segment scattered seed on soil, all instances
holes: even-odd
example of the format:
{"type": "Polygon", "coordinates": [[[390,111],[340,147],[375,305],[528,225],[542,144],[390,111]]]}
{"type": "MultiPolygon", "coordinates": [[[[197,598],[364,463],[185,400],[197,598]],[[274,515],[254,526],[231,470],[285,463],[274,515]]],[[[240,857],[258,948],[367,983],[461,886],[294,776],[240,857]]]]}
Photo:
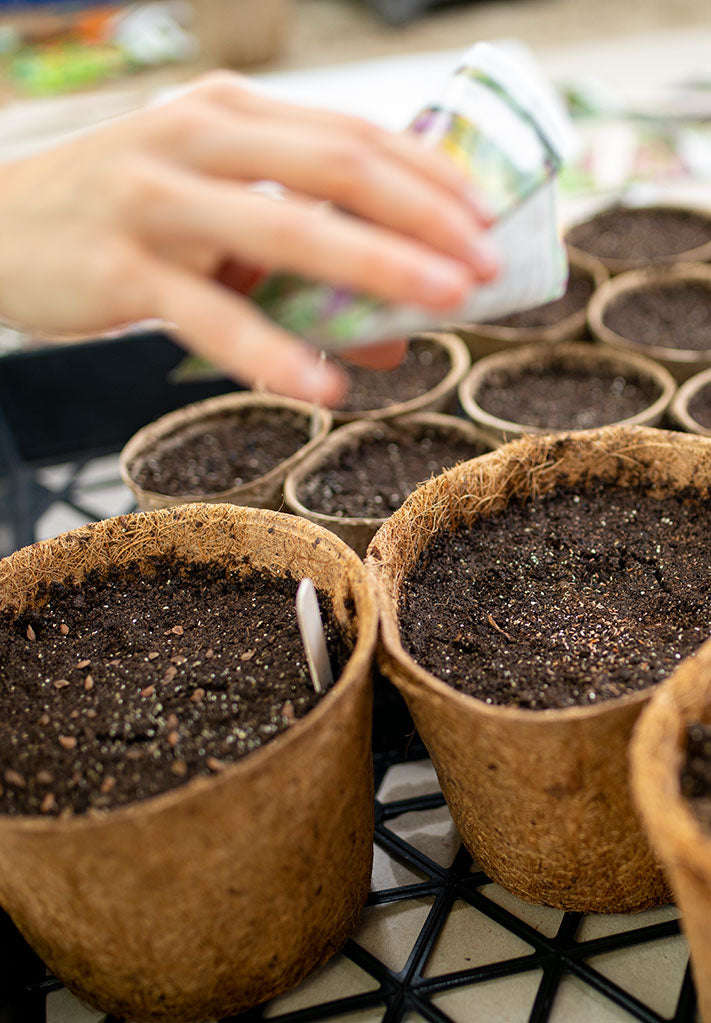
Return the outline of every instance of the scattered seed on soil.
{"type": "Polygon", "coordinates": [[[35,631],[32,626],[33,625],[28,624],[26,630],[26,636],[28,640],[32,641],[36,641],[36,635],[35,631]]]}
{"type": "Polygon", "coordinates": [[[594,281],[590,274],[577,266],[571,265],[568,282],[564,295],[558,299],[525,311],[488,321],[489,325],[516,328],[528,328],[549,327],[573,315],[586,307],[594,289],[594,281]]]}
{"type": "Polygon", "coordinates": [[[711,524],[711,502],[692,493],[661,499],[651,498],[644,490],[597,483],[580,492],[560,488],[529,502],[512,501],[501,513],[438,536],[420,558],[404,583],[400,609],[400,627],[405,647],[419,664],[456,688],[491,703],[536,708],[585,705],[646,688],[662,680],[711,634],[711,553],[707,542],[711,524]]]}
{"type": "Polygon", "coordinates": [[[704,827],[711,831],[711,725],[696,722],[689,725],[686,730],[686,744],[682,763],[680,781],[682,795],[688,799],[695,814],[704,827]]]}
{"type": "Polygon", "coordinates": [[[631,209],[616,207],[600,213],[587,221],[572,228],[566,235],[566,240],[578,248],[604,259],[617,259],[649,264],[664,262],[671,256],[697,248],[711,240],[711,221],[691,211],[670,209],[631,209]]]}
{"type": "Polygon", "coordinates": [[[354,412],[384,408],[393,404],[408,401],[434,388],[447,374],[451,367],[450,357],[441,345],[423,338],[416,338],[409,344],[407,354],[399,366],[389,371],[377,370],[357,366],[335,359],[349,378],[349,391],[344,401],[339,407],[339,411],[354,412]]]}
{"type": "Polygon", "coordinates": [[[184,427],[162,441],[148,458],[131,468],[132,479],[143,489],[171,496],[217,493],[257,479],[291,456],[309,440],[309,418],[289,409],[257,407],[247,407],[184,427]]]}
{"type": "Polygon", "coordinates": [[[620,294],[604,312],[603,321],[608,328],[621,336],[641,345],[681,350],[700,351],[711,350],[711,285],[698,281],[681,281],[673,284],[660,284],[620,294]]]}
{"type": "Polygon", "coordinates": [[[205,763],[209,771],[213,773],[219,773],[225,770],[225,764],[216,758],[211,756],[208,756],[205,761],[205,763]]]}
{"type": "Polygon", "coordinates": [[[94,685],[93,677],[91,675],[87,675],[84,681],[84,687],[85,691],[90,692],[94,685]]]}
{"type": "MultiPolygon", "coordinates": [[[[27,617],[0,616],[0,778],[8,770],[27,779],[24,789],[7,783],[0,799],[0,812],[13,814],[82,813],[91,808],[109,809],[164,792],[197,775],[211,773],[206,756],[226,765],[257,749],[290,726],[282,711],[289,700],[296,718],[302,718],[319,700],[312,687],[294,610],[297,580],[253,573],[240,578],[218,566],[190,565],[156,560],[143,575],[136,565],[88,577],[81,586],[55,584],[38,593],[33,616],[38,641],[27,644],[27,617]],[[57,690],[52,683],[72,671],[83,652],[91,662],[93,685],[88,690],[85,682],[57,690]],[[40,772],[50,773],[55,804],[48,811],[40,805],[47,792],[40,772]],[[161,666],[174,659],[170,681],[165,681],[161,666]],[[183,636],[170,632],[177,616],[183,623],[183,636]],[[107,776],[117,781],[108,793],[100,789],[107,776]],[[70,634],[61,638],[57,626],[65,620],[70,634]],[[208,660],[201,655],[206,646],[215,654],[208,660]],[[256,653],[246,662],[239,656],[248,650],[256,653]],[[148,652],[159,652],[160,659],[148,660],[148,652]],[[179,744],[171,746],[172,733],[179,734],[179,744]]],[[[334,674],[338,678],[349,652],[334,622],[328,594],[319,594],[334,674]]]]}
{"type": "Polygon", "coordinates": [[[40,812],[44,814],[52,812],[56,809],[56,800],[53,793],[50,792],[45,794],[40,803],[40,812]]]}
{"type": "Polygon", "coordinates": [[[63,636],[67,636],[69,632],[69,630],[68,626],[64,623],[62,623],[59,627],[59,631],[63,636]]]}
{"type": "Polygon", "coordinates": [[[69,686],[70,684],[67,679],[56,679],[53,684],[56,689],[61,689],[69,686]]]}
{"type": "Polygon", "coordinates": [[[27,783],[24,777],[19,772],[9,769],[4,772],[5,781],[9,784],[21,788],[25,788],[27,783]]]}
{"type": "Polygon", "coordinates": [[[83,659],[77,663],[77,669],[81,669],[90,665],[90,663],[91,663],[89,659],[83,659]]]}
{"type": "Polygon", "coordinates": [[[478,405],[486,412],[508,422],[552,430],[576,430],[598,427],[633,417],[649,407],[660,395],[660,387],[654,382],[634,375],[577,367],[562,359],[558,362],[550,359],[518,369],[501,369],[493,371],[485,377],[474,397],[478,405]]]}
{"type": "Polygon", "coordinates": [[[468,460],[490,450],[485,444],[463,438],[461,434],[430,426],[414,429],[394,424],[384,424],[372,434],[361,439],[353,446],[335,453],[301,484],[297,495],[305,506],[319,513],[344,517],[386,517],[398,508],[418,484],[464,460],[468,460]]]}

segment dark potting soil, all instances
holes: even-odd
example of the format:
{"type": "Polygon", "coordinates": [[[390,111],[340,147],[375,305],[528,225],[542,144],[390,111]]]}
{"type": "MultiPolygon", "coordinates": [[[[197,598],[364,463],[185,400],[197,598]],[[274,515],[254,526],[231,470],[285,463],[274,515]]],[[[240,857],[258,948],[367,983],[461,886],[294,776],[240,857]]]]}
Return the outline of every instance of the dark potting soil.
{"type": "Polygon", "coordinates": [[[418,484],[461,461],[475,457],[490,449],[485,444],[466,440],[459,434],[432,426],[411,428],[388,423],[358,442],[357,446],[340,451],[303,483],[297,496],[309,508],[324,515],[379,518],[388,516],[398,508],[418,484]]]}
{"type": "MultiPolygon", "coordinates": [[[[0,812],[15,814],[68,814],[120,806],[175,788],[194,776],[214,774],[287,729],[320,700],[311,685],[294,610],[297,581],[254,572],[241,579],[220,567],[154,561],[152,574],[142,574],[136,565],[88,577],[81,586],[52,584],[45,606],[14,621],[6,614],[0,621],[0,812]]],[[[337,678],[348,654],[332,617],[328,596],[320,595],[334,673],[337,678]]]]}
{"type": "Polygon", "coordinates": [[[578,248],[600,258],[624,260],[652,264],[663,262],[671,256],[691,250],[711,241],[711,221],[691,211],[679,209],[632,209],[617,207],[602,212],[589,220],[572,228],[566,235],[566,240],[578,248]]]}
{"type": "Polygon", "coordinates": [[[288,409],[247,407],[242,409],[205,420],[197,427],[192,425],[178,431],[167,441],[162,443],[158,451],[139,465],[133,477],[136,483],[146,490],[170,496],[217,493],[254,480],[265,474],[308,442],[310,425],[307,417],[288,409]]]}
{"type": "Polygon", "coordinates": [[[506,421],[553,430],[577,430],[602,426],[632,417],[649,407],[660,395],[659,387],[651,381],[633,375],[574,367],[562,360],[533,364],[517,371],[503,369],[487,375],[474,398],[483,410],[506,421]]]}
{"type": "Polygon", "coordinates": [[[706,428],[711,429],[711,385],[708,384],[698,390],[689,403],[688,408],[689,413],[694,420],[706,428]]]}
{"type": "Polygon", "coordinates": [[[400,608],[400,626],[404,644],[417,662],[453,687],[493,704],[540,708],[588,705],[649,687],[663,679],[711,634],[711,555],[707,541],[711,525],[711,503],[694,497],[653,499],[640,489],[618,487],[598,482],[583,492],[560,489],[527,502],[513,501],[500,513],[450,533],[440,533],[406,578],[400,608]]]}
{"type": "Polygon", "coordinates": [[[711,726],[696,722],[686,728],[686,744],[681,772],[681,792],[689,801],[698,819],[707,829],[711,830],[711,726]]]}
{"type": "Polygon", "coordinates": [[[547,327],[554,325],[585,308],[594,290],[594,282],[590,275],[578,267],[571,265],[567,287],[564,295],[560,298],[528,310],[490,321],[488,325],[516,328],[530,328],[547,327]]]}
{"type": "Polygon", "coordinates": [[[603,321],[606,326],[618,334],[641,345],[683,350],[705,351],[711,349],[711,286],[696,281],[661,285],[625,293],[616,298],[605,311],[603,321]]]}
{"type": "Polygon", "coordinates": [[[435,387],[447,374],[451,367],[450,356],[442,346],[424,338],[416,338],[410,343],[405,357],[399,366],[389,371],[377,370],[356,366],[346,362],[340,362],[350,381],[349,391],[344,402],[339,407],[339,411],[356,412],[383,408],[418,397],[435,387]]]}
{"type": "Polygon", "coordinates": [[[605,311],[603,323],[622,337],[641,345],[680,349],[697,352],[711,351],[711,286],[700,281],[683,281],[676,284],[659,284],[622,295],[615,299],[605,311]]]}

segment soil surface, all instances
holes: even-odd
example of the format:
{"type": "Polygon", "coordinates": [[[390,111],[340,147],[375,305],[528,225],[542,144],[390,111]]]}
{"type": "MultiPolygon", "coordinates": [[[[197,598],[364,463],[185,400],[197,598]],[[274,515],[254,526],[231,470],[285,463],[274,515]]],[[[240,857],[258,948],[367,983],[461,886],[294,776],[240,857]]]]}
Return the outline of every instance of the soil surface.
{"type": "Polygon", "coordinates": [[[310,424],[308,418],[291,410],[260,407],[247,407],[237,411],[202,421],[198,427],[192,425],[176,432],[170,439],[162,443],[155,455],[143,461],[132,475],[136,483],[145,490],[172,496],[191,494],[213,494],[253,481],[268,472],[308,442],[310,424]]]}
{"type": "Polygon", "coordinates": [[[711,429],[711,383],[698,390],[689,403],[688,408],[689,413],[694,420],[706,428],[711,429]]]}
{"type": "MultiPolygon", "coordinates": [[[[0,620],[0,812],[14,814],[79,814],[91,808],[105,809],[140,800],[179,786],[194,776],[221,772],[227,765],[266,743],[307,713],[319,699],[311,685],[294,610],[297,581],[254,572],[240,579],[221,568],[155,561],[153,574],[142,574],[135,565],[103,576],[90,575],[82,586],[53,584],[44,608],[13,621],[5,614],[0,620]]],[[[320,595],[336,679],[348,654],[330,613],[329,597],[320,595]]]]}
{"type": "Polygon", "coordinates": [[[564,295],[560,298],[528,310],[490,321],[488,325],[516,328],[529,328],[548,327],[554,325],[585,308],[594,290],[594,281],[588,273],[571,264],[567,287],[564,295]]]}
{"type": "Polygon", "coordinates": [[[349,377],[350,387],[344,403],[337,407],[339,411],[354,412],[385,408],[393,404],[408,401],[421,395],[434,388],[447,374],[451,367],[450,355],[439,345],[422,337],[411,342],[403,362],[397,367],[389,371],[375,370],[336,360],[349,377]]]}
{"type": "Polygon", "coordinates": [[[602,426],[632,417],[649,407],[660,395],[659,387],[651,381],[630,375],[574,367],[562,360],[531,365],[519,371],[501,370],[490,373],[474,396],[477,403],[484,411],[505,421],[552,430],[577,430],[602,426]]]}
{"type": "Polygon", "coordinates": [[[693,723],[686,728],[686,748],[681,773],[681,790],[683,795],[690,800],[692,808],[700,821],[707,829],[711,830],[711,725],[699,723],[693,723]]]}
{"type": "Polygon", "coordinates": [[[620,335],[642,345],[682,350],[711,351],[711,286],[696,281],[654,286],[621,295],[610,304],[603,317],[606,326],[620,335]]]}
{"type": "Polygon", "coordinates": [[[589,705],[659,683],[711,633],[711,553],[707,542],[711,524],[711,503],[696,497],[653,499],[640,489],[620,488],[597,482],[585,491],[557,490],[525,503],[514,501],[502,512],[451,533],[440,533],[405,581],[399,614],[403,644],[419,664],[454,687],[493,704],[543,708],[589,705]]]}
{"type": "Polygon", "coordinates": [[[711,241],[711,221],[691,211],[668,209],[637,209],[615,208],[604,211],[587,221],[572,228],[566,235],[566,240],[578,248],[600,258],[615,259],[653,264],[667,261],[671,256],[691,250],[711,241]]]}
{"type": "Polygon", "coordinates": [[[475,457],[490,449],[487,445],[465,440],[461,435],[430,426],[413,429],[390,423],[379,428],[371,435],[359,441],[358,445],[335,454],[312,476],[303,482],[298,494],[299,498],[309,509],[327,515],[376,518],[387,517],[398,508],[418,484],[464,460],[475,457]]]}

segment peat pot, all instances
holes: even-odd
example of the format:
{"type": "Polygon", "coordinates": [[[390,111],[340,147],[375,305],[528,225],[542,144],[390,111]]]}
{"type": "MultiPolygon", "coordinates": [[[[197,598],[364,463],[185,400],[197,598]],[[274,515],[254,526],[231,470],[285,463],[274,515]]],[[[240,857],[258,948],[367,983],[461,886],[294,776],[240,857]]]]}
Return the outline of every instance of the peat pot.
{"type": "Polygon", "coordinates": [[[631,747],[631,773],[633,794],[651,842],[666,870],[682,915],[682,926],[690,945],[692,966],[702,1019],[707,1023],[711,1020],[711,834],[695,815],[687,798],[682,794],[680,780],[685,751],[687,726],[700,722],[707,725],[711,722],[711,645],[707,642],[694,657],[687,659],[673,676],[659,687],[636,726],[631,747]]]}
{"type": "MultiPolygon", "coordinates": [[[[227,394],[197,402],[167,414],[139,430],[125,445],[120,455],[120,470],[123,481],[131,489],[141,510],[148,511],[199,501],[211,503],[228,503],[263,508],[277,508],[281,506],[283,483],[286,473],[317,445],[332,427],[330,411],[291,398],[246,391],[227,394]],[[197,477],[183,488],[173,486],[171,493],[157,491],[154,484],[141,481],[150,466],[173,456],[182,468],[195,453],[186,448],[202,441],[206,436],[212,446],[205,452],[206,468],[216,459],[221,461],[233,454],[224,434],[213,437],[210,431],[232,425],[243,438],[254,434],[253,418],[261,412],[284,417],[284,438],[287,454],[277,459],[270,456],[270,467],[256,476],[247,463],[249,452],[243,453],[242,462],[234,466],[234,478],[246,470],[247,480],[226,487],[211,485],[207,478],[202,483],[197,477]]],[[[267,435],[261,443],[261,455],[273,455],[274,440],[267,435]]],[[[181,469],[178,485],[186,478],[181,469]]]]}
{"type": "MultiPolygon", "coordinates": [[[[388,445],[388,437],[383,437],[384,432],[393,431],[392,440],[401,432],[416,437],[426,431],[449,435],[459,454],[453,461],[460,461],[466,450],[468,457],[474,457],[490,449],[491,445],[476,426],[460,418],[434,413],[418,413],[400,418],[392,424],[362,420],[345,425],[335,431],[288,475],[284,489],[286,504],[289,510],[334,532],[353,548],[359,556],[363,556],[371,539],[390,513],[379,516],[364,516],[327,514],[308,507],[308,498],[303,492],[304,485],[316,475],[332,466],[336,467],[344,456],[353,451],[355,459],[363,448],[382,449],[388,445]]],[[[422,475],[412,481],[413,486],[427,478],[427,473],[423,468],[422,475]]],[[[403,488],[398,480],[394,479],[392,484],[399,496],[403,488]]],[[[379,457],[387,463],[387,452],[381,450],[379,457]]]]}
{"type": "Polygon", "coordinates": [[[674,205],[656,204],[645,206],[632,206],[618,205],[606,208],[569,227],[565,235],[569,251],[574,254],[582,252],[600,260],[610,275],[653,266],[668,266],[678,263],[711,261],[711,209],[674,205]]]}
{"type": "Polygon", "coordinates": [[[660,422],[675,393],[676,385],[670,373],[651,359],[631,353],[614,352],[602,346],[579,342],[560,342],[533,345],[489,356],[476,363],[459,388],[459,399],[464,411],[485,434],[499,443],[525,434],[598,427],[614,423],[655,426],[660,422]],[[497,411],[511,407],[511,419],[491,411],[491,401],[496,403],[497,411]],[[513,416],[514,404],[521,410],[513,416]]]}
{"type": "Polygon", "coordinates": [[[670,416],[676,426],[687,432],[711,436],[711,366],[709,368],[689,378],[679,387],[670,407],[670,416]]]}
{"type": "Polygon", "coordinates": [[[345,404],[332,410],[334,424],[338,425],[360,419],[385,420],[416,412],[448,412],[456,403],[457,387],[469,369],[471,360],[466,344],[453,333],[426,333],[412,339],[408,352],[402,364],[391,371],[368,369],[345,363],[343,367],[351,379],[352,387],[345,404]],[[434,380],[430,377],[432,361],[442,365],[434,380]],[[358,407],[353,407],[355,394],[363,395],[365,401],[358,401],[358,407]],[[403,375],[406,371],[408,376],[405,390],[403,384],[403,375]],[[418,372],[418,361],[422,370],[418,372]]]}
{"type": "Polygon", "coordinates": [[[218,564],[241,575],[256,571],[310,578],[331,598],[335,617],[354,647],[336,684],[311,711],[269,742],[213,775],[197,776],[162,794],[113,809],[66,816],[3,815],[0,819],[0,896],[3,906],[45,963],[85,1002],[119,1017],[156,1023],[212,1019],[242,1011],[287,989],[338,950],[354,927],[368,892],[372,857],[371,665],[377,631],[377,609],[362,562],[338,538],[312,524],[281,513],[222,505],[196,505],[105,520],[21,550],[0,562],[0,607],[22,615],[34,609],[38,584],[82,579],[91,571],[164,557],[218,564]]]}
{"type": "Polygon", "coordinates": [[[402,645],[398,616],[407,576],[439,535],[500,513],[512,499],[544,494],[561,486],[584,489],[597,479],[621,486],[643,486],[654,497],[673,495],[692,485],[705,493],[711,491],[711,442],[704,438],[639,427],[612,427],[558,436],[528,436],[446,472],[417,490],[380,529],[369,546],[366,564],[378,589],[382,621],[379,668],[403,693],[418,730],[430,752],[456,826],[474,858],[491,878],[522,898],[576,912],[631,912],[667,902],[669,889],[632,806],[627,777],[627,751],[632,728],[651,695],[649,688],[603,701],[558,709],[536,709],[498,705],[456,690],[418,664],[402,645]]]}
{"type": "Polygon", "coordinates": [[[681,263],[672,267],[634,271],[622,274],[603,284],[594,294],[588,308],[588,320],[591,333],[599,341],[618,350],[646,355],[663,365],[680,382],[711,366],[711,266],[699,263],[681,263]]]}
{"type": "Polygon", "coordinates": [[[563,297],[530,310],[487,323],[457,324],[450,328],[465,341],[474,360],[501,351],[509,351],[527,344],[581,339],[585,336],[587,328],[587,306],[593,291],[608,279],[608,273],[602,262],[583,252],[570,250],[568,254],[570,271],[567,289],[563,297]]]}

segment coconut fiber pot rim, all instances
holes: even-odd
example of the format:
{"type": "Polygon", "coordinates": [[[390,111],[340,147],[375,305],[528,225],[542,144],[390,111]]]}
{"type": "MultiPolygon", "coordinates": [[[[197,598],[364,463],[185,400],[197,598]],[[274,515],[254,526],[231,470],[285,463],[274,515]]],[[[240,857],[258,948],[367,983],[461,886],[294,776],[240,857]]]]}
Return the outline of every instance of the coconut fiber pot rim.
{"type": "MultiPolygon", "coordinates": [[[[456,701],[464,708],[491,719],[505,720],[528,728],[545,727],[552,723],[588,722],[632,710],[648,701],[655,690],[653,686],[590,706],[537,709],[493,704],[457,690],[418,664],[402,645],[396,609],[403,579],[425,546],[414,548],[396,577],[388,569],[389,556],[400,548],[399,527],[405,522],[414,522],[409,532],[431,537],[438,531],[436,497],[440,490],[457,522],[463,520],[462,509],[469,502],[472,506],[478,500],[466,485],[457,489],[462,470],[472,466],[469,461],[435,478],[408,498],[401,508],[390,517],[374,537],[368,549],[366,565],[377,586],[380,610],[381,638],[379,655],[402,665],[413,681],[399,673],[398,685],[414,695],[424,688],[441,701],[456,701]]],[[[507,463],[515,467],[532,450],[537,451],[535,482],[539,493],[546,493],[545,472],[556,468],[561,452],[575,458],[575,449],[584,446],[591,454],[599,447],[601,461],[617,454],[624,460],[630,459],[632,450],[650,455],[681,447],[691,450],[705,448],[711,463],[711,441],[699,436],[672,433],[648,427],[611,426],[592,430],[545,436],[527,435],[475,460],[480,482],[484,473],[505,469],[507,463]]],[[[502,508],[516,492],[506,495],[502,508]]],[[[486,514],[486,507],[480,500],[481,514],[486,514]]],[[[585,479],[598,478],[596,474],[588,474],[585,479]]],[[[711,490],[711,470],[708,485],[711,490]]]]}
{"type": "Polygon", "coordinates": [[[679,378],[684,379],[704,368],[711,362],[711,351],[704,350],[668,348],[660,346],[645,345],[619,334],[608,327],[604,322],[605,312],[621,295],[637,291],[643,291],[651,285],[665,285],[688,282],[699,282],[706,285],[711,293],[711,266],[701,263],[680,262],[669,266],[627,271],[601,285],[594,294],[588,306],[588,320],[589,328],[594,337],[603,343],[618,350],[645,355],[658,361],[679,378]]]}
{"type": "Polygon", "coordinates": [[[502,437],[551,433],[550,429],[532,426],[501,419],[489,413],[477,403],[475,394],[487,374],[501,370],[518,371],[532,363],[551,362],[560,359],[587,369],[600,367],[609,368],[610,363],[653,381],[660,388],[660,394],[652,403],[636,415],[609,425],[631,426],[659,422],[672,400],[677,386],[671,374],[662,366],[646,356],[630,351],[613,351],[602,346],[581,342],[544,342],[511,351],[501,352],[488,356],[476,363],[459,387],[459,400],[466,413],[485,430],[492,431],[502,437]]]}
{"type": "MultiPolygon", "coordinates": [[[[353,650],[339,678],[313,709],[282,733],[212,776],[198,776],[166,792],[108,810],[95,810],[71,817],[0,814],[0,828],[33,835],[73,834],[101,829],[122,821],[159,815],[188,800],[198,800],[206,790],[216,791],[238,779],[249,785],[250,780],[280,760],[288,760],[292,749],[320,727],[323,718],[330,714],[369,669],[377,637],[378,609],[367,584],[359,588],[359,601],[364,604],[365,615],[360,614],[358,632],[353,650]]],[[[44,556],[49,559],[60,544],[68,541],[76,544],[78,557],[89,544],[99,529],[119,531],[149,521],[157,523],[222,517],[237,521],[246,519],[262,527],[265,534],[301,538],[312,544],[316,541],[333,549],[345,560],[349,573],[364,584],[368,582],[362,562],[339,538],[315,524],[277,511],[241,507],[228,504],[208,505],[197,504],[121,516],[88,525],[20,550],[0,561],[0,590],[5,590],[5,580],[19,561],[31,565],[31,559],[44,556]]],[[[118,543],[115,537],[109,540],[107,555],[118,543]]],[[[266,566],[252,566],[246,571],[261,570],[266,566]]],[[[79,582],[83,576],[79,574],[73,578],[79,582]]]]}
{"type": "Polygon", "coordinates": [[[331,410],[334,424],[340,425],[363,419],[374,421],[399,417],[410,413],[443,407],[455,392],[459,383],[471,366],[471,358],[466,344],[456,334],[449,332],[428,332],[417,335],[410,340],[422,340],[433,341],[445,349],[450,359],[450,367],[446,374],[434,387],[411,399],[378,408],[358,411],[346,411],[335,408],[331,410]]]}
{"type": "Polygon", "coordinates": [[[706,427],[693,418],[689,410],[690,403],[697,394],[711,383],[711,366],[686,380],[679,388],[670,407],[671,416],[681,428],[687,432],[711,436],[711,428],[706,427]]]}
{"type": "MultiPolygon", "coordinates": [[[[586,327],[587,303],[577,310],[552,324],[536,326],[516,327],[484,322],[478,323],[458,323],[448,325],[448,329],[464,339],[471,336],[473,349],[480,340],[501,346],[504,351],[522,345],[540,342],[565,340],[580,336],[586,327]]],[[[566,246],[570,266],[582,271],[592,280],[594,291],[610,277],[606,268],[599,258],[570,246],[566,246]]]]}
{"type": "MultiPolygon", "coordinates": [[[[614,210],[632,211],[658,210],[689,213],[707,221],[711,233],[711,210],[702,206],[668,202],[647,204],[643,206],[635,206],[620,204],[607,204],[593,213],[577,219],[566,228],[565,236],[576,227],[594,220],[599,216],[614,210]]],[[[680,263],[703,262],[711,260],[711,239],[696,248],[671,254],[663,260],[654,264],[656,268],[670,267],[680,263]]],[[[631,271],[643,269],[649,265],[644,259],[633,260],[594,256],[603,264],[611,276],[631,271]]],[[[570,242],[566,242],[569,252],[577,254],[593,255],[585,250],[579,249],[570,242]]]]}
{"type": "MultiPolygon", "coordinates": [[[[372,435],[386,424],[381,421],[357,420],[339,427],[330,434],[319,447],[304,458],[286,477],[284,489],[287,504],[294,513],[330,529],[338,524],[379,528],[390,516],[376,517],[336,516],[318,512],[303,504],[298,496],[298,488],[313,472],[321,467],[325,458],[352,445],[353,441],[372,435]]],[[[398,425],[429,426],[452,430],[490,446],[491,440],[473,423],[445,413],[417,412],[398,418],[398,425]]]]}
{"type": "Polygon", "coordinates": [[[218,503],[236,503],[242,493],[246,495],[252,490],[275,483],[306,453],[312,450],[332,428],[332,416],[330,410],[291,398],[253,391],[242,391],[229,393],[190,404],[167,414],[141,428],[129,440],[120,453],[119,466],[121,477],[137,498],[157,507],[169,507],[197,502],[218,503]],[[230,414],[250,407],[258,407],[291,410],[304,416],[311,423],[309,440],[303,446],[262,475],[237,486],[219,492],[170,495],[144,489],[135,482],[132,472],[151,450],[197,424],[202,420],[230,414]]]}

